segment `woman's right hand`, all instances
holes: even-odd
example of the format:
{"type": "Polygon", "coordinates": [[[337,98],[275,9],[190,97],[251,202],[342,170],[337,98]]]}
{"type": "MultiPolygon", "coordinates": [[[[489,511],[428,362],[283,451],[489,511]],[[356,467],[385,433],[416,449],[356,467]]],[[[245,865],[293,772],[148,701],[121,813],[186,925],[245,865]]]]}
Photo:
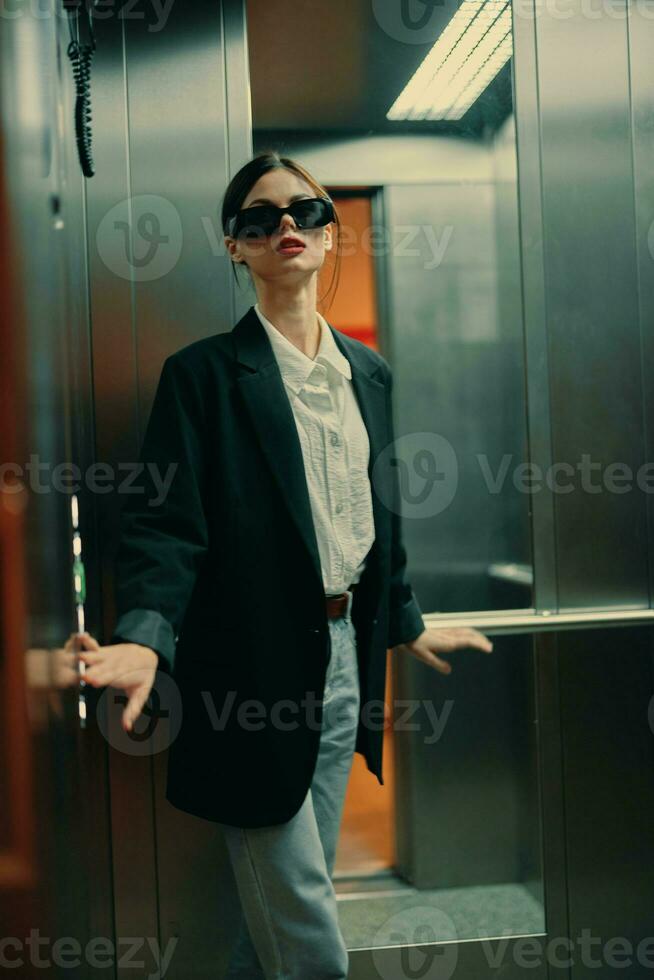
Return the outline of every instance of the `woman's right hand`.
{"type": "Polygon", "coordinates": [[[131,642],[114,644],[101,647],[91,635],[86,632],[77,636],[77,644],[84,649],[78,649],[78,656],[86,666],[84,673],[79,677],[92,687],[111,686],[124,690],[129,698],[122,715],[122,726],[125,731],[131,731],[146,702],[154,683],[158,662],[158,655],[152,648],[131,642]]]}

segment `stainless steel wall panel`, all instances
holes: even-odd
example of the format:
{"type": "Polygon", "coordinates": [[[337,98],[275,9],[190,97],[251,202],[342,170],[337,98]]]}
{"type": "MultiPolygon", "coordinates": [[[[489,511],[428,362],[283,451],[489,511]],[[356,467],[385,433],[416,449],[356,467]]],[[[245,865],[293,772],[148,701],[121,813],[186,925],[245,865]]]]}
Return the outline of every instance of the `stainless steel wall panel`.
{"type": "MultiPolygon", "coordinates": [[[[246,0],[222,4],[224,43],[226,62],[226,100],[229,107],[229,124],[226,131],[228,163],[228,171],[230,175],[235,173],[253,156],[252,112],[250,86],[249,53],[247,39],[246,0]]],[[[240,269],[238,284],[231,292],[232,323],[236,322],[256,300],[256,294],[244,272],[240,269]]],[[[234,274],[230,271],[230,280],[234,274]]]]}
{"type": "MultiPolygon", "coordinates": [[[[121,262],[125,238],[116,228],[107,226],[113,212],[120,221],[126,216],[121,204],[129,198],[129,118],[127,110],[127,83],[124,59],[124,21],[115,16],[98,21],[95,27],[97,46],[92,69],[93,150],[96,175],[87,184],[87,208],[96,436],[96,459],[116,470],[121,462],[137,460],[140,427],[146,420],[139,417],[139,403],[143,397],[137,363],[138,326],[134,318],[132,285],[128,276],[115,274],[114,269],[126,268],[121,262]]],[[[107,745],[112,842],[113,899],[116,936],[149,936],[160,942],[157,908],[156,846],[152,823],[152,759],[131,757],[107,745]]],[[[93,494],[93,504],[98,520],[102,558],[102,583],[89,576],[89,592],[102,587],[105,637],[110,636],[113,620],[112,591],[113,583],[112,550],[117,537],[121,497],[116,491],[110,495],[93,494]]],[[[145,968],[152,971],[156,966],[148,949],[143,949],[145,968]]],[[[129,975],[127,968],[116,968],[116,976],[129,975]]],[[[90,631],[96,636],[99,631],[91,626],[90,631]]],[[[141,411],[148,411],[145,399],[141,411]]]]}
{"type": "MultiPolygon", "coordinates": [[[[107,747],[95,729],[80,730],[76,689],[64,686],[59,650],[77,625],[73,600],[71,548],[70,492],[86,493],[68,466],[79,465],[83,477],[93,446],[84,184],[78,163],[73,124],[74,87],[66,50],[69,40],[68,25],[58,3],[43,3],[38,6],[17,2],[0,19],[0,111],[4,220],[3,264],[11,277],[12,297],[3,327],[11,337],[15,390],[20,393],[2,423],[15,436],[16,456],[0,460],[21,467],[16,474],[26,487],[24,554],[3,554],[3,585],[17,587],[17,570],[24,568],[26,587],[26,617],[18,627],[24,637],[23,664],[11,664],[12,675],[24,679],[25,690],[13,692],[25,712],[30,745],[0,745],[0,756],[8,749],[26,767],[31,764],[32,810],[26,815],[35,834],[34,877],[13,894],[6,888],[4,840],[0,844],[0,916],[4,936],[13,935],[18,943],[29,942],[30,931],[51,943],[68,936],[82,947],[96,936],[112,937],[111,872],[105,760],[107,747]]],[[[86,508],[81,520],[89,568],[97,557],[93,518],[86,508]]],[[[44,974],[25,944],[18,953],[20,974],[27,979],[44,974]]],[[[90,616],[97,615],[100,606],[97,590],[86,606],[90,616]]],[[[25,801],[2,800],[4,813],[25,801]]],[[[2,645],[1,659],[6,660],[17,652],[2,645]]]]}
{"type": "Polygon", "coordinates": [[[644,1],[627,6],[629,21],[629,52],[634,193],[637,246],[639,304],[643,398],[643,426],[646,459],[650,464],[650,477],[647,483],[648,537],[650,604],[654,605],[654,369],[654,239],[654,72],[652,68],[652,53],[654,49],[654,3],[644,1]]]}
{"type": "Polygon", "coordinates": [[[398,869],[417,888],[468,888],[502,882],[523,886],[542,901],[542,876],[538,789],[538,710],[534,698],[534,675],[531,636],[496,638],[492,658],[470,651],[455,660],[453,674],[446,679],[426,666],[399,655],[393,662],[396,767],[395,806],[398,822],[398,869]],[[443,729],[434,734],[423,704],[428,703],[443,729]],[[412,705],[411,724],[406,724],[407,705],[412,705]]]}
{"type": "MultiPolygon", "coordinates": [[[[537,794],[541,837],[541,851],[544,874],[544,911],[548,937],[565,937],[568,932],[568,888],[565,847],[565,787],[563,778],[562,761],[564,734],[561,728],[560,680],[556,640],[556,634],[536,634],[534,638],[535,697],[538,714],[538,739],[539,747],[538,790],[537,794]]],[[[557,966],[555,974],[565,980],[569,980],[570,974],[566,966],[557,966]]]]}
{"type": "Polygon", "coordinates": [[[569,936],[573,944],[571,980],[585,980],[602,972],[609,976],[617,968],[610,958],[611,943],[618,936],[626,951],[619,955],[621,971],[643,978],[651,971],[652,913],[654,906],[654,836],[651,829],[654,806],[654,746],[651,705],[653,678],[654,629],[638,626],[617,631],[559,634],[557,638],[566,832],[565,856],[568,882],[569,936]],[[595,938],[593,964],[580,955],[583,932],[595,938]],[[650,958],[645,958],[637,946],[649,939],[650,958]]]}
{"type": "MultiPolygon", "coordinates": [[[[248,156],[250,133],[247,105],[247,64],[242,2],[235,0],[214,4],[171,4],[160,25],[136,16],[102,18],[98,24],[93,93],[96,176],[89,183],[89,227],[98,457],[113,466],[135,461],[164,357],[196,339],[232,327],[237,307],[219,219],[220,198],[231,175],[248,156]]],[[[173,953],[167,977],[214,977],[226,956],[239,907],[224,844],[215,827],[172,808],[165,800],[166,751],[147,759],[112,750],[110,755],[116,934],[148,936],[173,953]]],[[[103,550],[105,629],[113,628],[113,565],[120,497],[116,494],[98,499],[103,550]]],[[[130,975],[127,965],[117,975],[130,975]]]]}
{"type": "MultiPolygon", "coordinates": [[[[624,462],[634,471],[654,458],[654,84],[654,9],[647,1],[542,5],[537,18],[514,18],[515,127],[518,149],[519,243],[511,124],[494,147],[466,146],[452,137],[430,152],[421,134],[410,142],[417,169],[408,167],[408,143],[364,138],[306,142],[299,159],[346,182],[376,184],[375,214],[391,227],[452,224],[455,236],[443,266],[427,269],[430,254],[389,257],[389,279],[380,285],[383,349],[394,365],[397,432],[445,431],[458,452],[526,455],[545,471],[555,462],[624,462]],[[522,297],[510,251],[522,254],[522,297]]],[[[479,576],[481,555],[534,561],[536,612],[560,608],[578,616],[552,618],[545,632],[531,638],[530,607],[497,617],[494,657],[465,652],[448,681],[410,658],[394,661],[394,696],[451,712],[441,739],[431,744],[413,730],[397,731],[396,800],[400,870],[423,888],[515,882],[543,908],[542,939],[593,934],[637,942],[651,932],[654,791],[652,725],[654,634],[646,619],[654,596],[654,496],[643,491],[520,495],[484,508],[464,468],[449,530],[405,520],[410,576],[426,610],[489,608],[464,620],[493,633],[492,601],[479,576]],[[588,612],[612,606],[617,618],[587,621],[588,612]]],[[[254,297],[235,289],[219,223],[219,200],[229,178],[253,152],[244,0],[202,4],[189,1],[143,19],[126,3],[97,18],[92,80],[95,176],[86,182],[79,173],[72,124],[73,91],[65,19],[34,18],[20,2],[21,16],[0,18],[2,132],[14,234],[8,256],[23,306],[14,330],[24,341],[26,405],[16,406],[26,451],[47,462],[116,463],[135,461],[162,363],[167,354],[196,339],[230,327],[254,297]]],[[[78,938],[144,936],[173,952],[168,978],[216,978],[224,967],[238,915],[238,895],[218,828],[176,810],[164,800],[166,756],[132,757],[109,746],[96,726],[78,731],[76,691],[46,690],[47,709],[33,718],[34,773],[44,875],[28,926],[78,938]]],[[[48,492],[30,500],[26,560],[30,585],[26,644],[49,653],[72,629],[69,499],[48,492]]],[[[120,496],[81,489],[80,502],[88,585],[87,626],[103,642],[113,625],[112,577],[120,496]]],[[[372,976],[407,961],[407,949],[354,952],[351,975],[372,976]]],[[[487,943],[459,942],[457,978],[488,974],[487,943]]],[[[552,976],[583,980],[598,973],[577,959],[571,969],[552,968],[552,976]]],[[[521,976],[508,944],[502,975],[521,976]]],[[[134,969],[125,963],[109,973],[130,980],[134,969]]],[[[464,624],[441,613],[427,625],[464,624]]],[[[146,973],[158,965],[142,951],[146,973]]],[[[544,980],[547,965],[528,972],[544,980]]]]}
{"type": "Polygon", "coordinates": [[[125,46],[129,140],[129,186],[134,218],[132,247],[134,256],[133,304],[139,332],[138,356],[140,377],[156,380],[163,357],[187,342],[232,327],[231,310],[225,299],[230,294],[229,263],[225,256],[217,212],[228,169],[226,87],[221,5],[173,4],[160,34],[146,32],[138,20],[126,20],[125,46]],[[148,239],[149,231],[138,223],[144,214],[152,219],[152,243],[148,239]],[[168,241],[158,241],[159,228],[168,241]]]}
{"type": "MultiPolygon", "coordinates": [[[[547,301],[545,282],[541,172],[540,121],[534,3],[522,3],[523,16],[513,17],[514,56],[513,61],[514,97],[518,169],[518,190],[523,308],[525,332],[525,371],[528,394],[528,426],[529,458],[543,474],[550,469],[552,461],[550,413],[549,364],[547,329],[547,301]]],[[[534,587],[533,604],[537,610],[557,608],[557,584],[554,495],[547,483],[543,483],[542,490],[531,498],[531,528],[534,587]]]]}
{"type": "MultiPolygon", "coordinates": [[[[489,570],[494,563],[517,562],[530,567],[529,496],[518,491],[511,478],[515,468],[527,459],[523,337],[520,298],[513,287],[519,268],[518,242],[506,201],[512,182],[498,200],[495,183],[469,182],[386,186],[384,193],[386,219],[396,245],[387,255],[386,275],[391,307],[390,347],[385,351],[394,369],[395,437],[421,438],[415,447],[432,445],[424,440],[436,437],[445,447],[436,460],[443,474],[444,507],[406,509],[403,529],[409,560],[410,578],[424,612],[487,609],[500,605],[489,570]],[[498,475],[504,456],[509,460],[508,476],[495,492],[488,474],[498,475]],[[439,241],[443,252],[436,261],[432,253],[433,241],[439,241]],[[412,235],[410,247],[400,247],[407,233],[412,235]]],[[[510,606],[531,605],[530,588],[510,606]]]]}
{"type": "Polygon", "coordinates": [[[546,8],[536,20],[541,133],[541,155],[553,456],[555,463],[571,467],[569,476],[563,472],[556,478],[574,490],[555,493],[559,604],[562,609],[611,605],[640,606],[649,604],[646,509],[644,496],[635,487],[635,475],[645,461],[639,313],[638,305],[629,91],[629,59],[625,3],[606,5],[591,16],[582,0],[567,3],[565,18],[546,8]],[[623,464],[633,474],[630,491],[614,490],[609,466],[623,464]],[[597,468],[583,487],[581,471],[585,459],[597,468]],[[597,52],[601,52],[602,71],[597,70],[597,52]]]}

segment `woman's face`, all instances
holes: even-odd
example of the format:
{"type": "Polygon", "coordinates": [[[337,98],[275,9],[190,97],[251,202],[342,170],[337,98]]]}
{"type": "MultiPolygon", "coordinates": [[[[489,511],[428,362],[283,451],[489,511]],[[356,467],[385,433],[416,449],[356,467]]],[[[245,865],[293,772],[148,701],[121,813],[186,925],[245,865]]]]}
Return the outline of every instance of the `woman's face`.
{"type": "MultiPolygon", "coordinates": [[[[225,235],[225,243],[233,261],[247,264],[254,279],[283,283],[300,282],[316,274],[323,264],[326,252],[332,248],[332,225],[309,229],[298,229],[291,215],[284,214],[279,226],[272,235],[256,239],[236,239],[225,235]],[[285,236],[289,235],[300,240],[305,247],[299,252],[280,251],[280,245],[285,236]]],[[[311,186],[291,171],[284,169],[275,169],[262,176],[250,190],[242,205],[242,209],[268,203],[284,208],[300,198],[314,198],[318,196],[311,186]]]]}

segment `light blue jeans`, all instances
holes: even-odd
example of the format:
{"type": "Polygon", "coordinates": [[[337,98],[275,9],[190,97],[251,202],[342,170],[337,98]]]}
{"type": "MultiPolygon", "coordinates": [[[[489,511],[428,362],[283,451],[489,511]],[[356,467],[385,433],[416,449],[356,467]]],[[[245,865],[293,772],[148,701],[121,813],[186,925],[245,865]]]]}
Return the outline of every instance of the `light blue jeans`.
{"type": "Polygon", "coordinates": [[[240,926],[224,980],[347,980],[349,955],[339,928],[336,897],[331,880],[346,788],[352,764],[360,703],[360,692],[354,628],[350,615],[352,600],[351,591],[345,616],[328,621],[332,650],[327,669],[323,708],[323,721],[317,765],[305,800],[297,813],[287,823],[261,828],[239,828],[222,824],[241,904],[240,926]]]}

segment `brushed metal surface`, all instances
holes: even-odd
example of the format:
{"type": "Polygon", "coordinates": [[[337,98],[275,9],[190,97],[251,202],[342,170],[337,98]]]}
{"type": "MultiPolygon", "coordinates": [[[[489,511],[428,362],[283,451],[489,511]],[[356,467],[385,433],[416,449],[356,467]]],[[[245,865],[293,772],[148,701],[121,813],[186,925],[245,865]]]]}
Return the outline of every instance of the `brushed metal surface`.
{"type": "Polygon", "coordinates": [[[585,980],[602,972],[610,975],[617,967],[612,952],[620,949],[621,969],[640,977],[651,971],[652,909],[654,905],[654,877],[650,872],[654,858],[652,815],[654,811],[654,748],[652,712],[654,629],[640,626],[619,631],[563,632],[557,635],[563,774],[565,790],[565,863],[567,882],[568,924],[566,933],[573,942],[571,980],[585,980]],[[583,934],[594,937],[594,964],[579,954],[583,934]]]}
{"type": "MultiPolygon", "coordinates": [[[[541,166],[539,83],[533,3],[523,6],[525,15],[513,19],[514,50],[513,65],[518,167],[518,186],[520,243],[525,345],[525,371],[528,394],[527,404],[528,422],[529,459],[545,474],[553,463],[550,418],[550,398],[546,292],[543,235],[543,204],[541,166]]],[[[534,584],[533,602],[536,608],[552,609],[557,607],[557,565],[555,531],[554,493],[545,481],[540,491],[531,497],[531,529],[534,584]]]]}
{"type": "Polygon", "coordinates": [[[566,18],[545,15],[536,18],[538,62],[544,243],[553,461],[571,467],[575,477],[561,473],[560,482],[573,485],[574,490],[555,493],[556,535],[559,608],[632,604],[650,606],[646,498],[635,486],[635,474],[646,461],[636,252],[628,39],[625,1],[613,3],[591,18],[584,0],[574,0],[566,6],[566,18]],[[632,472],[631,489],[612,489],[610,466],[624,465],[632,472]],[[586,463],[597,468],[583,486],[580,470],[586,463]],[[594,71],[596,52],[601,52],[602,72],[594,71]]]}
{"type": "Polygon", "coordinates": [[[396,231],[411,230],[411,247],[392,249],[386,260],[387,286],[391,295],[390,348],[386,352],[393,366],[396,439],[406,439],[415,454],[435,438],[436,462],[443,480],[445,506],[405,507],[403,530],[409,561],[409,575],[423,611],[459,611],[498,608],[521,600],[526,607],[532,604],[531,588],[502,588],[488,573],[489,566],[502,560],[530,564],[529,495],[518,491],[511,476],[528,458],[516,185],[505,159],[516,152],[510,123],[488,151],[499,171],[495,182],[460,182],[386,186],[385,207],[389,227],[396,231]],[[433,259],[433,240],[443,247],[441,259],[433,259]],[[500,477],[503,458],[509,462],[504,481],[500,477]],[[434,240],[421,233],[426,227],[436,235],[434,240]]]}
{"type": "Polygon", "coordinates": [[[508,633],[535,633],[553,630],[606,627],[625,627],[637,624],[654,624],[654,610],[634,609],[621,609],[616,607],[602,610],[581,610],[559,613],[546,610],[525,610],[490,612],[481,612],[465,615],[454,613],[448,614],[428,615],[424,617],[427,626],[435,629],[475,628],[489,635],[502,635],[508,633]]]}
{"type": "MultiPolygon", "coordinates": [[[[34,879],[18,890],[6,889],[0,880],[0,916],[3,937],[14,937],[5,964],[13,960],[26,980],[44,974],[28,945],[31,931],[51,946],[38,948],[48,958],[57,939],[68,936],[82,948],[97,935],[112,938],[111,863],[104,742],[94,728],[80,732],[76,687],[67,687],[61,672],[61,647],[77,626],[73,601],[71,547],[70,492],[92,456],[92,396],[89,353],[84,180],[79,169],[73,124],[74,86],[66,50],[69,40],[68,25],[57,3],[16,4],[0,18],[0,152],[2,156],[4,241],[2,260],[12,279],[13,318],[3,324],[12,335],[16,391],[20,392],[2,426],[12,427],[18,451],[15,458],[1,461],[20,468],[17,474],[27,488],[23,561],[28,589],[26,617],[22,626],[25,648],[18,675],[24,677],[24,691],[14,693],[27,715],[30,745],[18,748],[22,765],[30,765],[34,791],[29,819],[33,826],[37,859],[34,879]]],[[[81,525],[89,567],[93,568],[96,545],[93,512],[81,480],[81,525]]],[[[3,574],[11,575],[21,556],[3,555],[3,574]]],[[[88,613],[98,616],[99,594],[89,596],[88,613]]]]}
{"type": "MultiPolygon", "coordinates": [[[[633,146],[633,169],[641,356],[643,398],[642,407],[646,459],[650,462],[650,472],[654,473],[654,372],[650,368],[654,363],[654,129],[652,122],[654,111],[654,87],[651,56],[654,43],[654,7],[651,3],[627,4],[631,108],[631,126],[633,146]]],[[[650,605],[654,606],[654,480],[650,480],[652,490],[647,494],[649,581],[650,605]]]]}
{"type": "MultiPolygon", "coordinates": [[[[237,310],[230,264],[225,254],[219,217],[220,198],[231,175],[248,158],[251,144],[243,6],[240,0],[228,0],[216,5],[171,5],[158,29],[142,17],[107,17],[98,22],[93,104],[97,173],[87,187],[97,456],[114,468],[135,461],[164,358],[191,341],[232,327],[237,310]]],[[[214,977],[226,962],[239,904],[222,838],[214,826],[176,810],[164,800],[166,753],[140,758],[114,750],[109,754],[116,935],[151,937],[173,954],[167,974],[170,978],[214,977]]],[[[97,499],[103,563],[102,577],[105,633],[113,628],[113,563],[121,498],[116,492],[97,499]]],[[[133,973],[127,964],[119,968],[118,977],[133,973]]],[[[149,949],[142,952],[149,970],[149,949]]]]}
{"type": "MultiPolygon", "coordinates": [[[[412,577],[432,627],[473,626],[497,637],[494,657],[462,655],[448,681],[413,662],[395,662],[395,694],[442,707],[453,695],[454,715],[435,745],[405,731],[397,741],[400,868],[425,885],[520,879],[544,905],[543,936],[577,935],[583,927],[636,941],[650,928],[652,840],[652,733],[648,721],[654,659],[652,620],[654,522],[651,493],[507,494],[482,513],[468,472],[447,533],[405,523],[412,577]],[[525,591],[493,599],[484,577],[525,591]],[[463,576],[442,585],[456,564],[463,576]],[[466,593],[471,577],[486,584],[466,593]]],[[[450,441],[467,452],[513,453],[547,467],[588,453],[605,464],[621,460],[635,469],[653,457],[654,353],[652,50],[654,23],[643,4],[615,3],[592,18],[582,0],[569,0],[566,17],[515,18],[514,117],[490,153],[466,153],[466,182],[457,185],[454,153],[447,143],[448,180],[430,183],[422,157],[413,186],[403,165],[394,182],[388,154],[379,163],[375,215],[392,225],[450,222],[459,235],[431,293],[418,261],[403,278],[394,267],[382,290],[386,345],[395,367],[398,432],[450,423],[450,441]],[[422,364],[437,329],[439,359],[422,364]]],[[[15,235],[8,256],[24,307],[15,330],[24,338],[24,448],[46,461],[134,461],[163,359],[187,342],[230,327],[252,298],[235,292],[218,222],[219,199],[229,177],[252,153],[247,35],[243,0],[171,6],[159,31],[140,18],[99,17],[92,94],[96,177],[84,183],[77,166],[65,21],[0,17],[2,134],[15,235]]],[[[80,742],[74,695],[54,691],[54,707],[33,741],[45,878],[27,923],[55,936],[148,936],[175,949],[168,977],[216,977],[227,960],[238,904],[227,856],[216,828],[173,809],[164,800],[165,753],[145,760],[115,753],[91,727],[80,742]]],[[[72,627],[68,498],[55,492],[33,497],[29,514],[30,647],[58,647],[72,627]]],[[[100,639],[112,626],[112,560],[120,498],[81,492],[90,628],[100,639]]],[[[341,176],[365,177],[364,138],[340,142],[333,133],[304,162],[330,161],[341,176]]],[[[483,976],[488,969],[483,943],[461,943],[456,977],[483,976]]],[[[382,963],[369,950],[352,956],[353,976],[376,976],[382,963]]],[[[592,974],[577,964],[555,975],[580,980],[592,974]]]]}

